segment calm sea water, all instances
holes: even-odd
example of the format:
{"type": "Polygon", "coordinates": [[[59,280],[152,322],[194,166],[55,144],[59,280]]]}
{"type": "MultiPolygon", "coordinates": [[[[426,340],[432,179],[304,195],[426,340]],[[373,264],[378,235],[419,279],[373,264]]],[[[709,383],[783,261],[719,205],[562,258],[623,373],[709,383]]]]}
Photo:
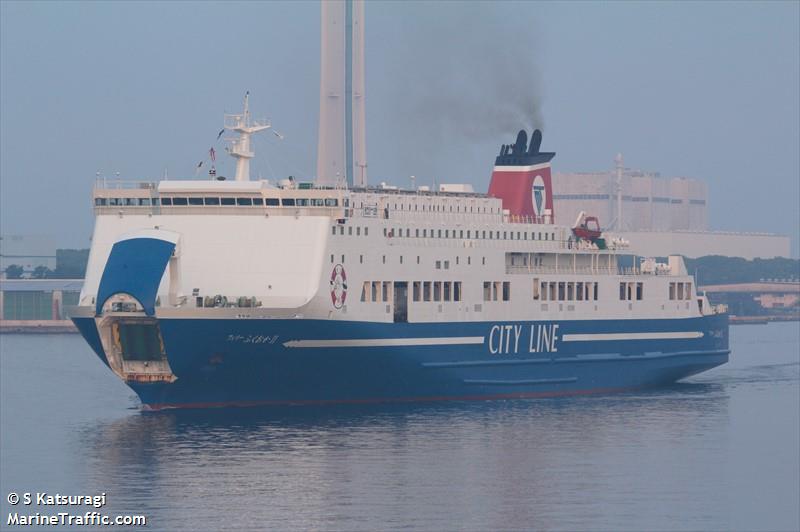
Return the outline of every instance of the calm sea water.
{"type": "Polygon", "coordinates": [[[799,323],[731,327],[733,358],[727,365],[668,388],[643,393],[539,400],[354,408],[139,413],[136,397],[107,370],[77,335],[0,335],[0,446],[2,529],[11,508],[6,499],[8,492],[108,493],[105,514],[145,514],[150,530],[295,529],[375,530],[394,529],[435,530],[800,530],[800,327],[799,323]]]}

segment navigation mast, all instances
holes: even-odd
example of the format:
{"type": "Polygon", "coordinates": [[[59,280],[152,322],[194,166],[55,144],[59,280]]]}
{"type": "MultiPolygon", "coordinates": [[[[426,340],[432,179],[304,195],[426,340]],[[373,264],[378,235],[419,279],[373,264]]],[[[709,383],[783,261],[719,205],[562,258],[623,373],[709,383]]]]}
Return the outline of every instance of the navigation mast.
{"type": "Polygon", "coordinates": [[[242,114],[224,114],[224,128],[239,133],[239,137],[226,139],[231,145],[227,152],[237,160],[236,166],[235,181],[250,181],[250,159],[254,157],[254,153],[251,149],[250,144],[250,136],[255,133],[272,128],[270,121],[266,119],[258,119],[251,121],[249,109],[249,91],[245,94],[244,101],[244,109],[242,114]]]}

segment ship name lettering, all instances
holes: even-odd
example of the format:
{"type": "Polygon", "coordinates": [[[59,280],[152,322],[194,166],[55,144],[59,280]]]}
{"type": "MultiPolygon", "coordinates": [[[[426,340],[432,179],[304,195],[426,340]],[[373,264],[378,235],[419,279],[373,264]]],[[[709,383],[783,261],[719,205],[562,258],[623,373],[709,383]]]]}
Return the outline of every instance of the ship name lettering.
{"type": "Polygon", "coordinates": [[[531,325],[529,340],[529,353],[553,352],[557,352],[557,343],[558,337],[557,333],[559,326],[558,324],[540,325],[531,325]]]}
{"type": "Polygon", "coordinates": [[[522,332],[522,325],[509,325],[495,325],[491,328],[489,336],[489,350],[491,354],[513,354],[518,353],[519,347],[519,342],[522,332]]]}

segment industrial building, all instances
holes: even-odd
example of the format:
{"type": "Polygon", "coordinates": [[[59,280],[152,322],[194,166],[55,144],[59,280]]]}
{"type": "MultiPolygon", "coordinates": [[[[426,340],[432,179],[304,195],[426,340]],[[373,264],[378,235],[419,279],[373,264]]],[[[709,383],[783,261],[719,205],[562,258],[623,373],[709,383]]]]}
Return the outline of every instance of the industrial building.
{"type": "Polygon", "coordinates": [[[573,173],[556,173],[553,181],[555,207],[562,222],[572,221],[581,210],[599,217],[603,225],[612,231],[704,231],[708,230],[707,211],[707,184],[694,179],[680,177],[666,178],[655,172],[647,172],[624,169],[620,183],[613,172],[573,173]]]}
{"type": "Polygon", "coordinates": [[[761,233],[744,233],[709,231],[707,210],[708,190],[706,183],[696,179],[684,177],[666,177],[657,172],[649,172],[625,168],[621,154],[616,157],[614,170],[602,172],[556,173],[553,178],[554,208],[559,223],[572,223],[581,211],[599,218],[602,227],[631,242],[631,250],[635,253],[648,256],[656,255],[679,254],[693,258],[709,255],[718,255],[742,257],[748,259],[792,256],[789,236],[761,233]]]}
{"type": "Polygon", "coordinates": [[[0,285],[0,329],[4,332],[22,330],[50,330],[54,332],[66,332],[74,329],[65,312],[65,307],[77,305],[83,283],[83,279],[1,279],[0,285]]]}

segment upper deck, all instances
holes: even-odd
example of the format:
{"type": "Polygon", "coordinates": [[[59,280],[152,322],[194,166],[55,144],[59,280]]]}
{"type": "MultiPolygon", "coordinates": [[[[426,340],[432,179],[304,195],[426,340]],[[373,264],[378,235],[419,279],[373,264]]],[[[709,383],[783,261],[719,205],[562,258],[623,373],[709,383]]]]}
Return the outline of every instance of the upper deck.
{"type": "Polygon", "coordinates": [[[511,216],[502,209],[502,200],[473,192],[406,190],[390,187],[351,189],[314,186],[310,183],[302,183],[289,187],[276,187],[265,181],[246,181],[181,180],[154,182],[138,182],[100,179],[96,182],[93,192],[94,214],[152,214],[263,215],[328,216],[332,218],[376,218],[407,222],[452,221],[470,222],[543,224],[546,220],[532,216],[511,216]]]}

